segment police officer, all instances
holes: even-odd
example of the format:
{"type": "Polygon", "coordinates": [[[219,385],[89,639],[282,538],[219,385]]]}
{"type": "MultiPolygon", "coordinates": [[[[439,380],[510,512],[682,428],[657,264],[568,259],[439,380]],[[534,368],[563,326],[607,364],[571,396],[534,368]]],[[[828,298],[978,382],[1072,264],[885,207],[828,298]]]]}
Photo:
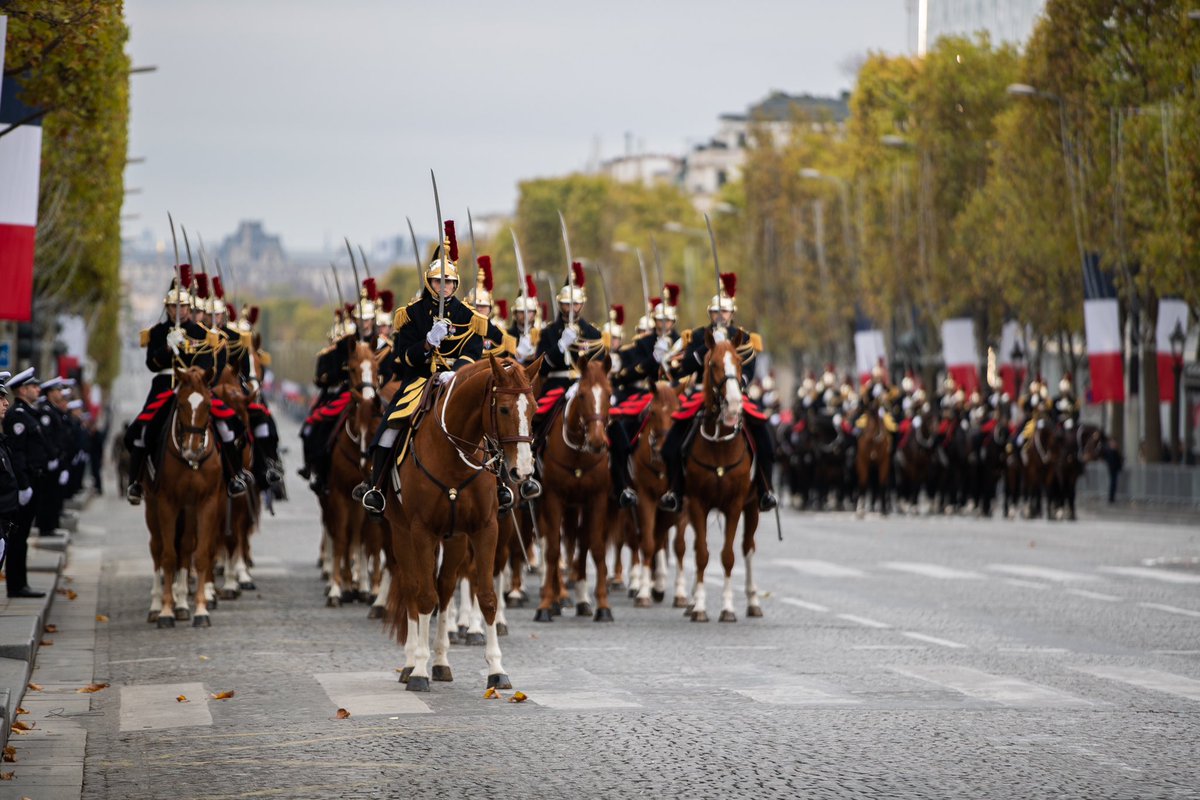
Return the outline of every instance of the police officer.
{"type": "Polygon", "coordinates": [[[35,486],[35,524],[41,536],[52,536],[60,526],[61,516],[67,486],[70,479],[70,468],[74,452],[74,443],[66,409],[65,393],[74,381],[55,376],[39,385],[40,398],[36,407],[43,430],[49,457],[48,469],[35,486]]]}
{"type": "Polygon", "coordinates": [[[6,389],[13,393],[12,404],[3,418],[4,444],[17,484],[17,509],[6,517],[13,522],[9,539],[6,572],[7,597],[43,597],[44,593],[29,588],[27,577],[27,543],[36,510],[33,501],[35,485],[47,471],[49,458],[40,417],[35,407],[40,390],[32,367],[6,380],[6,389]]]}
{"type": "Polygon", "coordinates": [[[13,537],[16,527],[16,519],[20,506],[21,486],[7,448],[3,429],[3,422],[11,403],[11,395],[5,383],[11,376],[11,372],[0,372],[0,569],[4,566],[9,539],[13,537]]]}

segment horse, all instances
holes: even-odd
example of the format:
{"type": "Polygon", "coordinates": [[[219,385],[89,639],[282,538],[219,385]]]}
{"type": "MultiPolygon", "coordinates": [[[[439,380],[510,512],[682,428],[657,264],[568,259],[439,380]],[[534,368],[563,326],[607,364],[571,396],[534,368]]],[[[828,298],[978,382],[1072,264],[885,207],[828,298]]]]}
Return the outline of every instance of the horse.
{"type": "Polygon", "coordinates": [[[1056,467],[1059,496],[1069,520],[1073,521],[1077,519],[1075,506],[1077,481],[1082,476],[1087,462],[1098,459],[1103,436],[1101,430],[1093,425],[1083,425],[1076,427],[1073,420],[1067,418],[1062,425],[1062,448],[1056,467]]]}
{"type": "Polygon", "coordinates": [[[405,666],[401,676],[409,691],[430,691],[430,619],[438,609],[435,679],[451,680],[447,656],[449,615],[445,613],[465,559],[469,559],[476,597],[486,625],[487,688],[512,688],[503,668],[496,624],[497,600],[493,577],[498,535],[497,473],[506,470],[511,480],[521,482],[533,475],[532,422],[534,406],[531,380],[542,366],[540,357],[527,368],[511,360],[491,357],[460,368],[447,383],[430,389],[437,392],[427,413],[413,423],[407,456],[392,476],[385,513],[391,528],[397,566],[387,605],[392,632],[405,648],[405,666]],[[439,546],[443,552],[441,574],[436,570],[439,546]]]}
{"type": "Polygon", "coordinates": [[[205,592],[196,592],[194,616],[188,610],[188,575],[194,559],[202,590],[204,579],[211,580],[214,540],[217,533],[224,483],[216,439],[211,423],[212,397],[210,391],[211,373],[198,367],[176,368],[174,376],[176,388],[170,419],[164,430],[163,458],[142,477],[146,500],[145,518],[150,532],[150,549],[156,571],[150,615],[159,628],[174,628],[176,620],[192,618],[194,628],[211,626],[205,592]]]}
{"type": "Polygon", "coordinates": [[[639,558],[631,578],[631,590],[636,589],[635,607],[647,608],[665,598],[665,564],[659,564],[661,555],[665,554],[667,533],[672,526],[679,526],[682,516],[658,509],[658,499],[670,488],[662,448],[673,421],[671,416],[680,409],[680,400],[675,390],[664,380],[655,383],[652,400],[644,412],[645,417],[640,427],[631,457],[631,481],[638,495],[635,511],[639,558]]]}
{"type": "Polygon", "coordinates": [[[840,414],[833,415],[819,414],[814,417],[808,427],[808,444],[812,452],[813,463],[811,475],[817,510],[825,510],[831,490],[835,494],[836,510],[843,511],[845,500],[850,494],[850,484],[847,479],[848,469],[853,462],[856,442],[844,429],[840,414]]]}
{"type": "Polygon", "coordinates": [[[724,545],[721,552],[724,580],[720,622],[737,622],[733,607],[732,571],[734,564],[734,540],[739,520],[744,516],[742,546],[746,581],[747,617],[762,617],[751,565],[758,512],[753,484],[754,454],[743,425],[743,396],[741,388],[741,361],[735,348],[742,344],[740,332],[735,331],[732,339],[715,340],[711,330],[706,330],[705,338],[708,349],[703,367],[703,396],[697,433],[685,461],[687,521],[694,533],[695,579],[689,616],[693,622],[708,622],[704,576],[709,558],[707,540],[707,518],[710,511],[719,510],[724,518],[724,545]]]}
{"type": "Polygon", "coordinates": [[[553,620],[552,604],[559,603],[562,587],[560,565],[564,538],[571,556],[573,579],[575,583],[577,616],[592,616],[586,566],[589,551],[596,570],[594,622],[612,622],[613,618],[608,599],[607,565],[606,561],[608,500],[611,486],[607,432],[612,391],[608,376],[611,366],[610,358],[606,355],[602,358],[585,358],[580,365],[581,378],[567,391],[565,403],[545,428],[545,443],[541,458],[543,494],[537,504],[538,526],[544,541],[544,578],[541,590],[541,600],[534,619],[539,623],[553,620]]]}
{"type": "Polygon", "coordinates": [[[980,431],[975,449],[975,492],[978,510],[983,517],[992,517],[992,505],[995,499],[997,483],[1004,473],[1010,438],[1010,430],[1006,417],[987,421],[980,431]]]}
{"type": "Polygon", "coordinates": [[[934,466],[934,478],[937,482],[938,513],[959,512],[965,504],[968,493],[968,488],[969,423],[964,413],[956,410],[949,419],[943,421],[940,427],[940,440],[935,453],[934,466]]]}
{"type": "Polygon", "coordinates": [[[1047,519],[1053,519],[1051,498],[1057,486],[1057,477],[1054,471],[1060,457],[1061,439],[1051,420],[1043,416],[1037,416],[1029,440],[1024,443],[1021,455],[1024,467],[1022,481],[1029,504],[1027,517],[1033,520],[1041,515],[1043,498],[1045,499],[1047,519]]]}
{"type": "Polygon", "coordinates": [[[907,504],[911,513],[919,513],[922,489],[928,486],[934,447],[936,443],[935,417],[927,404],[910,419],[902,423],[903,434],[893,460],[895,469],[897,498],[899,503],[907,504]]]}
{"type": "MultiPolygon", "coordinates": [[[[225,600],[237,599],[243,590],[251,591],[256,588],[248,566],[253,563],[250,550],[250,538],[257,526],[262,513],[262,497],[255,482],[250,480],[247,492],[239,498],[226,497],[220,508],[219,525],[220,535],[213,540],[217,548],[212,557],[222,563],[224,570],[223,586],[216,594],[211,582],[205,581],[203,587],[207,598],[215,605],[214,594],[225,600]]],[[[226,366],[212,392],[241,419],[245,430],[250,431],[249,408],[252,398],[235,371],[226,366]]],[[[249,447],[243,449],[243,460],[239,467],[249,471],[253,465],[253,449],[249,447]]]]}
{"type": "Polygon", "coordinates": [[[890,474],[892,439],[881,416],[882,412],[869,407],[863,411],[864,427],[857,444],[855,463],[858,488],[857,516],[862,519],[867,509],[867,493],[869,488],[871,494],[870,504],[873,509],[878,504],[881,515],[887,516],[888,510],[888,497],[890,474]]]}

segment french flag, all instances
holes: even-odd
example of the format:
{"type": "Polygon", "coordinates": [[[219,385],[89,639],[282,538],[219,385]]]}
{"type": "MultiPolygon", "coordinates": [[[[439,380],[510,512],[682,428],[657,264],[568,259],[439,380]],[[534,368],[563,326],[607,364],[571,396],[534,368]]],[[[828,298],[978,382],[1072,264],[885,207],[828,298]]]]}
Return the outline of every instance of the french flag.
{"type": "Polygon", "coordinates": [[[37,217],[42,128],[37,113],[18,100],[18,87],[8,78],[0,92],[0,320],[29,321],[31,316],[34,252],[37,217]]]}
{"type": "Polygon", "coordinates": [[[1084,319],[1091,387],[1088,399],[1090,403],[1113,402],[1124,402],[1124,373],[1122,349],[1122,336],[1119,321],[1119,311],[1115,288],[1110,277],[1100,270],[1098,256],[1090,253],[1084,266],[1084,319]]]}
{"type": "Polygon", "coordinates": [[[1174,357],[1172,352],[1170,339],[1177,326],[1187,335],[1189,310],[1186,302],[1180,299],[1162,298],[1159,302],[1156,336],[1157,364],[1160,403],[1175,403],[1174,357]]]}
{"type": "Polygon", "coordinates": [[[979,359],[976,348],[974,321],[971,317],[944,320],[941,326],[943,345],[943,357],[948,372],[958,386],[968,395],[980,389],[980,380],[978,367],[979,359]]]}
{"type": "Polygon", "coordinates": [[[886,373],[888,363],[886,347],[884,336],[881,330],[874,328],[874,323],[863,314],[857,313],[856,330],[854,337],[856,364],[856,370],[860,385],[869,382],[873,369],[878,365],[883,366],[886,373]]]}

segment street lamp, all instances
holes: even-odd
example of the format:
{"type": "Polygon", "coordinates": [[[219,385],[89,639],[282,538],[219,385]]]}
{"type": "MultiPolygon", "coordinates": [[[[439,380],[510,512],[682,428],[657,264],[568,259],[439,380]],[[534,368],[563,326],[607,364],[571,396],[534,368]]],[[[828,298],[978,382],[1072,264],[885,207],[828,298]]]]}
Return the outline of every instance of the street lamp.
{"type": "Polygon", "coordinates": [[[1179,437],[1181,399],[1180,395],[1184,348],[1186,341],[1186,333],[1182,325],[1182,321],[1177,319],[1175,327],[1169,337],[1173,365],[1174,391],[1171,413],[1171,425],[1172,461],[1182,456],[1179,437]]]}

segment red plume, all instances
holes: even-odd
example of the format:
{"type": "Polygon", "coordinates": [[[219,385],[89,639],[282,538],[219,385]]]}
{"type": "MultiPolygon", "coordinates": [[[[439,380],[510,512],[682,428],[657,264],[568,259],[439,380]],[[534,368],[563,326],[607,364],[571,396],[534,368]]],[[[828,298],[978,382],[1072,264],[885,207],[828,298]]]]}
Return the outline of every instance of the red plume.
{"type": "Polygon", "coordinates": [[[662,304],[662,297],[650,297],[650,303],[651,309],[662,304]]]}
{"type": "Polygon", "coordinates": [[[252,325],[256,324],[259,318],[260,308],[257,306],[251,306],[247,316],[248,322],[252,325]]]}
{"type": "Polygon", "coordinates": [[[477,260],[478,267],[483,274],[482,285],[484,290],[490,293],[493,289],[493,278],[491,258],[489,255],[481,255],[477,260]]]}
{"type": "Polygon", "coordinates": [[[736,273],[730,272],[720,274],[720,278],[723,289],[726,295],[731,299],[735,297],[737,282],[737,278],[736,273]]]}
{"type": "Polygon", "coordinates": [[[543,318],[545,319],[549,317],[548,306],[545,302],[540,304],[543,318]]]}
{"type": "Polygon", "coordinates": [[[525,294],[526,298],[537,298],[537,291],[536,284],[532,276],[526,274],[525,279],[525,294]]]}
{"type": "Polygon", "coordinates": [[[459,255],[458,245],[455,232],[455,225],[453,220],[445,220],[444,225],[445,235],[449,242],[449,258],[451,262],[457,262],[459,255]]]}
{"type": "Polygon", "coordinates": [[[374,277],[368,277],[363,280],[363,287],[366,293],[367,298],[372,301],[376,300],[378,296],[376,281],[374,277]]]}
{"type": "Polygon", "coordinates": [[[625,320],[625,315],[624,306],[621,304],[613,304],[611,308],[613,321],[618,325],[623,325],[625,320]]]}
{"type": "Polygon", "coordinates": [[[344,306],[344,313],[347,315],[352,315],[355,309],[355,305],[351,303],[346,303],[344,306]]]}
{"type": "Polygon", "coordinates": [[[382,290],[379,294],[382,310],[386,313],[391,313],[394,308],[394,294],[392,290],[382,290]]]}
{"type": "Polygon", "coordinates": [[[222,282],[220,276],[213,276],[212,280],[213,292],[218,299],[224,299],[224,291],[222,282]]]}
{"type": "Polygon", "coordinates": [[[574,286],[577,288],[583,288],[585,284],[585,275],[583,267],[581,263],[577,261],[572,263],[572,271],[574,282],[574,286]]]}
{"type": "Polygon", "coordinates": [[[231,303],[227,308],[228,321],[232,323],[237,321],[237,312],[235,307],[231,303]]]}
{"type": "Polygon", "coordinates": [[[680,296],[680,287],[678,284],[668,283],[664,285],[664,296],[668,305],[672,307],[677,306],[680,296]]]}
{"type": "Polygon", "coordinates": [[[197,296],[202,299],[208,299],[209,295],[209,282],[207,274],[203,273],[199,273],[195,276],[196,288],[197,286],[196,292],[197,296]]]}
{"type": "Polygon", "coordinates": [[[180,283],[184,289],[191,289],[193,274],[191,264],[181,264],[179,268],[180,272],[180,283]]]}
{"type": "Polygon", "coordinates": [[[498,299],[496,303],[497,314],[500,319],[507,320],[508,318],[508,304],[506,299],[498,299]]]}

